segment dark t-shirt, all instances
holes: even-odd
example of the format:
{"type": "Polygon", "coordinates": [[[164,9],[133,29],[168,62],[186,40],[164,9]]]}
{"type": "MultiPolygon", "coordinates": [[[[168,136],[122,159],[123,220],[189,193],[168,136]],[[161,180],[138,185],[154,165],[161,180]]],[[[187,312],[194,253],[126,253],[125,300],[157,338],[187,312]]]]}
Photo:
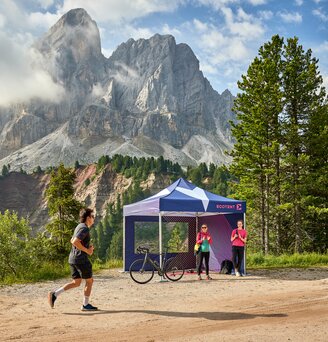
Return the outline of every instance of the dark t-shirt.
{"type": "MultiPolygon", "coordinates": [[[[77,238],[82,241],[81,242],[81,243],[84,247],[89,248],[90,238],[90,233],[89,228],[84,224],[86,223],[80,223],[75,229],[72,238],[76,237],[77,238]]],[[[69,255],[69,261],[68,259],[69,264],[82,264],[88,261],[88,256],[85,252],[80,250],[74,246],[72,245],[71,251],[69,255]]]]}

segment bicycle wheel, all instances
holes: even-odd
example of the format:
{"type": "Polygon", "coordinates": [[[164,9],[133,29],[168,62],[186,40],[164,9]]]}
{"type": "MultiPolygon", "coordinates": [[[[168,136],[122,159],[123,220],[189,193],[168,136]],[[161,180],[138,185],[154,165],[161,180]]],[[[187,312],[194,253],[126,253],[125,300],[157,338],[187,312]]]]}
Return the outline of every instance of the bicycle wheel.
{"type": "Polygon", "coordinates": [[[136,282],[140,284],[144,284],[148,282],[153,278],[154,274],[154,269],[153,265],[146,261],[144,265],[144,259],[138,259],[133,262],[130,267],[129,272],[132,279],[136,282]]]}
{"type": "Polygon", "coordinates": [[[173,281],[177,281],[181,279],[184,274],[184,268],[181,262],[177,261],[175,257],[172,257],[168,259],[165,264],[165,275],[169,280],[173,281]]]}

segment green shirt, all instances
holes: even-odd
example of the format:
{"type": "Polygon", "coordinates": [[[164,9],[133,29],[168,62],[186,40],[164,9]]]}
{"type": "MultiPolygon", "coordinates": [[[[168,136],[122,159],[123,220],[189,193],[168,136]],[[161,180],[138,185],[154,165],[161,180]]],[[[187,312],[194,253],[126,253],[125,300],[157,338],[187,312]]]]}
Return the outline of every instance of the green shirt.
{"type": "Polygon", "coordinates": [[[204,239],[201,245],[201,251],[204,252],[209,252],[210,250],[210,248],[208,247],[210,247],[209,243],[207,239],[204,239]]]}

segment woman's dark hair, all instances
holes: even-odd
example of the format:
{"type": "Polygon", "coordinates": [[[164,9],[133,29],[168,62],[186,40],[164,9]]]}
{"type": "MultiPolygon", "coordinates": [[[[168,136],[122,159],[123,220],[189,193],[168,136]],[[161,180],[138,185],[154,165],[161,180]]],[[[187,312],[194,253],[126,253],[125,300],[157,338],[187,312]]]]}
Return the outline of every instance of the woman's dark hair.
{"type": "Polygon", "coordinates": [[[85,223],[87,218],[91,216],[93,212],[93,209],[89,208],[83,208],[80,212],[80,223],[85,223]]]}

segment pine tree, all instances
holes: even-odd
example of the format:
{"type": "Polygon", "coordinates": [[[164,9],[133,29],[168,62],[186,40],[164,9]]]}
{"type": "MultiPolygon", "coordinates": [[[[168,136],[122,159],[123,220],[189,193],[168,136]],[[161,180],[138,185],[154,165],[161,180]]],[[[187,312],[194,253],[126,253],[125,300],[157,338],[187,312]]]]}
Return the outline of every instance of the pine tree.
{"type": "MultiPolygon", "coordinates": [[[[317,150],[313,145],[313,140],[312,136],[316,135],[317,131],[323,133],[323,125],[327,120],[327,107],[323,106],[325,98],[325,92],[322,86],[322,78],[318,71],[318,60],[312,57],[312,50],[304,51],[296,37],[288,39],[284,49],[284,60],[282,80],[283,80],[284,98],[283,126],[285,153],[285,173],[288,186],[285,187],[285,201],[290,204],[292,212],[291,218],[292,240],[295,252],[300,252],[302,249],[302,241],[307,238],[303,227],[306,208],[304,199],[306,194],[306,181],[313,178],[308,176],[311,172],[311,163],[313,172],[313,164],[320,162],[317,157],[317,150]]],[[[327,144],[324,140],[322,144],[327,144]]]]}
{"type": "Polygon", "coordinates": [[[7,176],[9,173],[9,168],[5,165],[3,165],[2,170],[2,176],[7,176]]]}
{"type": "Polygon", "coordinates": [[[243,198],[250,199],[256,192],[258,200],[255,204],[260,210],[259,219],[262,249],[264,253],[269,253],[269,224],[272,213],[272,182],[279,177],[279,132],[278,118],[282,108],[280,85],[281,52],[283,41],[279,36],[273,36],[272,40],[259,49],[259,56],[254,59],[249,68],[246,76],[242,76],[242,81],[237,83],[242,93],[238,94],[234,109],[239,120],[236,124],[232,123],[232,132],[237,141],[232,154],[234,158],[231,169],[236,176],[242,180],[236,190],[243,198]]]}
{"type": "Polygon", "coordinates": [[[310,250],[322,253],[326,252],[328,248],[328,210],[327,206],[328,200],[328,116],[328,105],[326,102],[320,109],[313,113],[310,120],[309,129],[306,139],[307,151],[309,158],[309,173],[306,180],[306,192],[308,195],[305,202],[306,210],[306,220],[304,225],[306,233],[309,237],[310,250]]]}
{"type": "Polygon", "coordinates": [[[70,239],[78,219],[80,209],[82,208],[82,204],[74,198],[74,191],[75,173],[69,169],[66,169],[63,164],[61,164],[56,171],[52,171],[49,183],[46,192],[48,210],[52,221],[46,226],[46,230],[51,234],[52,245],[55,255],[54,257],[58,256],[63,258],[66,257],[70,247],[70,239]]]}
{"type": "Polygon", "coordinates": [[[237,84],[243,92],[238,95],[234,105],[239,121],[233,125],[232,131],[237,141],[232,154],[234,158],[231,170],[241,180],[234,188],[236,197],[247,199],[251,223],[254,227],[260,226],[260,234],[252,237],[259,242],[266,254],[271,248],[274,252],[289,251],[301,252],[303,248],[324,250],[327,245],[327,187],[323,186],[327,183],[327,101],[316,59],[312,57],[312,50],[304,51],[297,38],[288,39],[286,45],[279,36],[274,36],[271,41],[260,48],[259,54],[250,65],[246,76],[242,76],[242,81],[237,84]],[[317,233],[322,234],[319,240],[317,233]]]}

